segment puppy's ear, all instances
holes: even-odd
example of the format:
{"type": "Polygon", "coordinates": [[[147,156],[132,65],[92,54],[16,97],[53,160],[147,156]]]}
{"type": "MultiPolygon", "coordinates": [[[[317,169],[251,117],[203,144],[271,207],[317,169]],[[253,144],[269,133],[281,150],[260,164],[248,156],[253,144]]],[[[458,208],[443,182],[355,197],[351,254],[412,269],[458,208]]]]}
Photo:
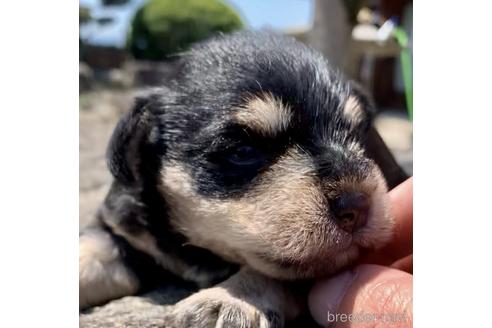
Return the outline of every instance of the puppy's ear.
{"type": "Polygon", "coordinates": [[[158,144],[159,140],[158,136],[159,130],[156,113],[156,109],[158,105],[158,98],[156,94],[148,93],[136,97],[133,108],[120,119],[111,137],[107,151],[108,168],[116,180],[127,186],[135,186],[142,185],[145,178],[149,174],[154,173],[158,170],[160,149],[158,144]]]}
{"type": "Polygon", "coordinates": [[[352,82],[351,85],[351,94],[356,97],[362,109],[366,115],[367,120],[367,132],[365,135],[365,149],[367,156],[375,161],[380,168],[390,189],[396,186],[407,179],[409,177],[398,164],[390,151],[373,125],[373,119],[376,113],[374,104],[370,96],[356,83],[352,82]]]}

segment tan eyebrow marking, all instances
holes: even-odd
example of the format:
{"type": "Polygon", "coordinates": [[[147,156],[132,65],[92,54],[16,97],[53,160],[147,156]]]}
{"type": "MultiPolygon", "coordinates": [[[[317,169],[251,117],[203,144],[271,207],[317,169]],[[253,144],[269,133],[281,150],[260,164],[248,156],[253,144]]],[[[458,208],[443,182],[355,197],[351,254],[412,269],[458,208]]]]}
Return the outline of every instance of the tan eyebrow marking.
{"type": "Polygon", "coordinates": [[[364,118],[365,114],[359,101],[356,97],[352,95],[347,100],[344,106],[343,111],[344,116],[350,121],[350,123],[356,124],[361,122],[364,118]]]}
{"type": "Polygon", "coordinates": [[[240,107],[234,118],[239,122],[262,134],[267,135],[274,136],[280,132],[285,131],[289,126],[292,114],[290,107],[286,105],[279,99],[275,97],[270,93],[265,93],[260,95],[256,95],[246,100],[245,105],[240,107]]]}

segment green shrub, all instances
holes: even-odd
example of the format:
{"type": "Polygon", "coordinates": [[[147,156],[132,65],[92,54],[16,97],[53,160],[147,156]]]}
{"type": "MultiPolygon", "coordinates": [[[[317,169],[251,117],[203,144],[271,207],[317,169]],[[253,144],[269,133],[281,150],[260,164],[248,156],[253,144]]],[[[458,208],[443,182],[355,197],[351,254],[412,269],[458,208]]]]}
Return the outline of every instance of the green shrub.
{"type": "Polygon", "coordinates": [[[243,27],[242,20],[236,12],[220,0],[150,0],[141,8],[137,12],[132,22],[127,42],[129,48],[134,57],[138,59],[161,60],[168,56],[187,49],[193,43],[207,38],[218,32],[228,33],[243,27]]]}

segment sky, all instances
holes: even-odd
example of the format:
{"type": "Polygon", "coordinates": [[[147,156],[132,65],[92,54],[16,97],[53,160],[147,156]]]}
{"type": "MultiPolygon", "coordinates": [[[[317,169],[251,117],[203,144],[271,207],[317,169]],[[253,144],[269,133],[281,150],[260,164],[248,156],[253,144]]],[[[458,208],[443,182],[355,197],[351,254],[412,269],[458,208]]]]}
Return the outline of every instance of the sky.
{"type": "MultiPolygon", "coordinates": [[[[313,0],[224,0],[238,11],[249,28],[257,29],[265,27],[281,30],[293,28],[300,28],[310,26],[312,20],[313,0]]],[[[114,23],[101,26],[95,23],[91,23],[81,27],[81,35],[83,39],[92,44],[121,47],[125,46],[125,42],[129,24],[135,12],[146,0],[132,0],[128,5],[120,6],[102,6],[100,0],[79,0],[80,4],[91,9],[91,14],[95,17],[114,17],[114,23]]]]}

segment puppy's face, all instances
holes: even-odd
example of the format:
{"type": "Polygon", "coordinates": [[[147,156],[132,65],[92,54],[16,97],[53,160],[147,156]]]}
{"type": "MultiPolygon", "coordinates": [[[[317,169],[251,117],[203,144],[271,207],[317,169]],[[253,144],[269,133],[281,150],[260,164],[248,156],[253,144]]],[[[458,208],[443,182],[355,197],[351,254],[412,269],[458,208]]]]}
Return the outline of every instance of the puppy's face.
{"type": "Polygon", "coordinates": [[[159,176],[159,187],[170,209],[170,221],[174,229],[185,235],[191,244],[209,249],[229,260],[246,264],[270,276],[289,279],[312,277],[330,273],[353,261],[361,249],[381,246],[390,238],[392,225],[386,207],[386,184],[379,169],[374,162],[366,157],[362,141],[371,121],[366,99],[327,68],[326,62],[318,54],[292,41],[268,35],[262,37],[250,36],[216,40],[194,49],[186,58],[183,76],[175,83],[173,101],[167,103],[162,120],[162,139],[167,148],[159,176]]]}

